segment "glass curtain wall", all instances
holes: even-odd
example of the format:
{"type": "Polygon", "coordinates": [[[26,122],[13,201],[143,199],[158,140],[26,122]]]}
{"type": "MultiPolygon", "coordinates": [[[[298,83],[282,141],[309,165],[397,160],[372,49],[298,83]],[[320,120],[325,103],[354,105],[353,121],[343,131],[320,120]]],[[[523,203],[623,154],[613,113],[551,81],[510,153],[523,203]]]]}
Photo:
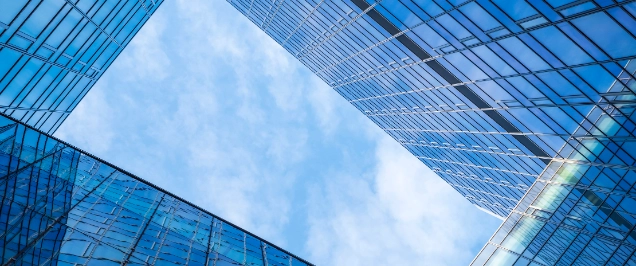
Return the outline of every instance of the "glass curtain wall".
{"type": "Polygon", "coordinates": [[[7,117],[0,115],[0,232],[0,265],[124,265],[277,265],[294,266],[311,264],[236,226],[129,173],[50,136],[7,117]]]}
{"type": "MultiPolygon", "coordinates": [[[[527,265],[532,262],[536,265],[636,265],[636,232],[633,228],[636,224],[636,171],[635,105],[633,95],[623,93],[634,89],[615,82],[610,90],[615,94],[606,97],[589,113],[561,152],[570,154],[565,158],[551,162],[515,209],[482,250],[472,265],[527,265]]],[[[636,71],[636,64],[633,60],[625,66],[633,75],[636,71]]]]}
{"type": "Polygon", "coordinates": [[[510,0],[375,0],[299,1],[228,0],[231,4],[380,127],[475,205],[499,217],[506,217],[550,162],[554,159],[565,159],[570,154],[560,152],[590,111],[599,107],[599,101],[620,92],[628,98],[634,96],[634,75],[625,69],[628,61],[636,57],[636,5],[634,1],[510,0]],[[631,88],[624,91],[607,91],[614,82],[631,88]]]}
{"type": "Polygon", "coordinates": [[[0,0],[0,111],[52,135],[57,129],[143,25],[164,0],[109,0],[105,1],[89,0],[0,0]]]}

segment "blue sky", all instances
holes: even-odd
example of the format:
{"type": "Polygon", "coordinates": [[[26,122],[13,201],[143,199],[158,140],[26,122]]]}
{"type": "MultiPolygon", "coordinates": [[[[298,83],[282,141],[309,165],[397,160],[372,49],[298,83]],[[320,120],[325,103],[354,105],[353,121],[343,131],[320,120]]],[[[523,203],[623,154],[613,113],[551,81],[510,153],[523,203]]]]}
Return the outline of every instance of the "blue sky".
{"type": "Polygon", "coordinates": [[[166,189],[318,265],[467,265],[498,226],[501,221],[477,209],[376,126],[223,0],[167,0],[69,117],[55,135],[166,189]]]}

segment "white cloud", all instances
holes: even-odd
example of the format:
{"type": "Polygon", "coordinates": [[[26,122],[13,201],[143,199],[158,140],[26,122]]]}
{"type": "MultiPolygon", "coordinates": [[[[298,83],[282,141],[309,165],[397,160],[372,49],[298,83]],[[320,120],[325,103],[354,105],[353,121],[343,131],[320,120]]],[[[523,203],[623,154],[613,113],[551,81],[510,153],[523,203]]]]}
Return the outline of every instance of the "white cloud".
{"type": "Polygon", "coordinates": [[[290,56],[287,51],[270,38],[261,32],[260,35],[268,40],[259,45],[258,52],[263,54],[264,59],[263,70],[266,75],[271,78],[273,82],[268,87],[268,92],[274,97],[277,107],[285,111],[292,111],[298,108],[302,98],[304,87],[297,84],[305,85],[299,74],[298,68],[299,64],[296,62],[293,63],[289,60],[297,60],[290,56]]]}
{"type": "Polygon", "coordinates": [[[102,82],[95,85],[90,93],[85,96],[72,113],[56,132],[55,136],[65,140],[72,139],[72,144],[89,151],[99,156],[108,150],[113,144],[113,140],[115,133],[110,125],[114,120],[114,111],[108,102],[104,92],[104,87],[108,86],[108,82],[102,82]]]}
{"type": "Polygon", "coordinates": [[[324,188],[315,187],[311,190],[309,218],[310,226],[307,248],[314,263],[326,265],[457,265],[469,263],[474,255],[473,249],[492,233],[489,231],[481,233],[470,230],[482,227],[490,222],[493,231],[496,227],[497,220],[482,213],[476,213],[471,205],[448,185],[392,139],[385,135],[379,136],[375,155],[377,162],[376,168],[367,176],[349,176],[345,172],[329,178],[324,188]]]}
{"type": "Polygon", "coordinates": [[[170,68],[171,62],[164,50],[165,50],[162,40],[167,21],[161,12],[157,12],[144,26],[142,30],[133,38],[126,48],[129,56],[119,57],[116,63],[125,65],[125,67],[136,70],[125,74],[120,77],[128,79],[145,79],[164,80],[170,73],[170,68]]]}
{"type": "Polygon", "coordinates": [[[285,112],[299,106],[302,94],[302,79],[298,78],[298,62],[290,60],[286,52],[244,18],[236,17],[237,13],[226,1],[188,1],[166,2],[143,28],[60,129],[58,135],[164,188],[272,241],[285,242],[282,229],[288,222],[291,190],[296,177],[290,169],[304,159],[308,134],[306,130],[292,125],[298,120],[299,112],[285,112]],[[271,93],[282,98],[262,98],[270,95],[269,88],[287,90],[282,93],[271,93]],[[268,103],[281,111],[265,112],[268,103]]]}
{"type": "Polygon", "coordinates": [[[167,142],[176,139],[185,153],[189,173],[188,182],[194,183],[192,194],[199,195],[193,201],[245,228],[278,243],[285,243],[282,228],[287,224],[291,200],[291,190],[296,177],[289,169],[306,157],[307,130],[287,124],[298,120],[299,112],[288,112],[297,108],[302,98],[303,80],[298,78],[298,62],[290,60],[287,53],[246,19],[235,17],[236,11],[225,1],[177,1],[176,14],[188,26],[180,29],[179,36],[174,36],[173,45],[177,47],[188,47],[178,52],[179,60],[186,62],[182,67],[188,69],[175,86],[180,88],[174,97],[180,97],[175,103],[176,112],[168,114],[158,126],[167,130],[155,131],[156,138],[167,142]],[[271,101],[280,111],[272,110],[267,106],[271,101]],[[264,96],[271,95],[273,101],[266,100],[264,96]]]}
{"type": "Polygon", "coordinates": [[[304,158],[306,152],[307,132],[303,129],[295,129],[291,128],[291,129],[282,130],[278,129],[273,130],[272,136],[267,136],[267,139],[271,140],[270,144],[267,150],[267,154],[272,160],[274,162],[280,165],[283,165],[297,162],[304,158]]]}
{"type": "Polygon", "coordinates": [[[359,124],[372,124],[354,108],[288,54],[223,0],[178,0],[164,4],[59,130],[58,135],[162,187],[199,205],[276,244],[298,253],[302,246],[285,246],[289,239],[303,237],[286,231],[291,223],[307,223],[292,219],[294,212],[308,204],[308,233],[307,252],[309,261],[327,265],[343,265],[422,264],[416,261],[434,261],[452,253],[459,259],[470,257],[468,246],[475,234],[464,233],[471,215],[460,217],[467,203],[418,161],[376,127],[369,129],[359,124]],[[378,141],[376,154],[367,154],[367,158],[358,158],[343,151],[340,157],[322,158],[320,142],[334,143],[344,137],[338,144],[371,139],[378,141]],[[365,175],[355,176],[343,171],[335,171],[330,175],[302,172],[320,161],[319,170],[343,166],[339,160],[349,160],[355,169],[367,167],[368,157],[375,157],[376,166],[365,175]],[[308,130],[318,123],[323,135],[308,130]],[[306,197],[304,185],[314,182],[306,197]]]}
{"type": "Polygon", "coordinates": [[[337,112],[336,103],[338,101],[345,102],[336,92],[323,81],[314,75],[310,80],[311,88],[308,94],[308,100],[310,103],[318,120],[321,129],[326,135],[331,135],[338,126],[340,122],[340,118],[337,112]]]}

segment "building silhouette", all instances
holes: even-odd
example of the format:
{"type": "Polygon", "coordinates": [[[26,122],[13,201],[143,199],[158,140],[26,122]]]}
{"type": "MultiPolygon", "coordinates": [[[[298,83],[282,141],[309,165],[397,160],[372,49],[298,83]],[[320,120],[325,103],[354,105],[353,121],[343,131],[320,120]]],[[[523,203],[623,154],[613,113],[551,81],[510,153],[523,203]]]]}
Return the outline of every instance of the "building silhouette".
{"type": "Polygon", "coordinates": [[[604,97],[614,92],[631,93],[611,84],[615,81],[625,86],[633,75],[623,73],[628,61],[636,55],[634,12],[631,2],[609,3],[570,1],[416,1],[316,1],[300,2],[231,0],[230,3],[386,132],[434,171],[474,205],[501,218],[506,217],[552,160],[566,158],[570,148],[563,148],[585,117],[604,97]]]}
{"type": "Polygon", "coordinates": [[[307,1],[252,1],[230,0],[230,3],[414,155],[479,208],[506,220],[473,262],[472,265],[636,265],[636,235],[635,166],[634,109],[636,105],[636,64],[631,61],[636,58],[636,4],[632,1],[485,0],[307,1]]]}

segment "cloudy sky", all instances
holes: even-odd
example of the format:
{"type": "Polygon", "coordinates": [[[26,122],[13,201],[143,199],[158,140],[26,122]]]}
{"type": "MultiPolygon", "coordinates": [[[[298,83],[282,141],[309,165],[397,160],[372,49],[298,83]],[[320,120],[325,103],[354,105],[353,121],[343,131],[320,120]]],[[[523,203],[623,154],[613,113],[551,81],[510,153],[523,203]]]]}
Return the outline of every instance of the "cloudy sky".
{"type": "Polygon", "coordinates": [[[372,123],[226,2],[222,0],[167,0],[160,8],[61,127],[55,135],[164,188],[318,265],[467,265],[502,221],[477,209],[372,123]]]}

